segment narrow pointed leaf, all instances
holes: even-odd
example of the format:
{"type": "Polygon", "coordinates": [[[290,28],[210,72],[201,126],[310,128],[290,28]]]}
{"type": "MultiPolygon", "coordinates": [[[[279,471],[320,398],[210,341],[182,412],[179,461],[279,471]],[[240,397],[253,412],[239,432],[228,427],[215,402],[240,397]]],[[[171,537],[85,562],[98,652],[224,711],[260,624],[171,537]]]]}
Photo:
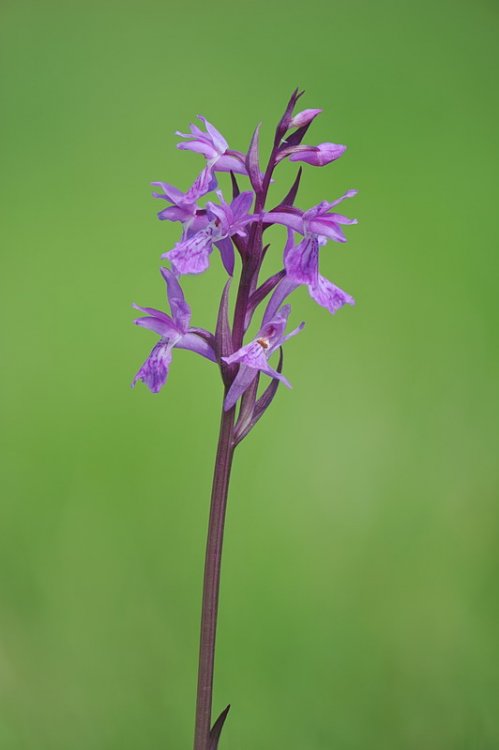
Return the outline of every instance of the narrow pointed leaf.
{"type": "Polygon", "coordinates": [[[233,201],[240,193],[240,189],[239,187],[234,173],[231,170],[230,174],[232,187],[232,193],[233,201]]]}
{"type": "Polygon", "coordinates": [[[268,243],[263,247],[262,252],[261,261],[259,265],[259,268],[261,268],[261,266],[271,245],[271,243],[268,243]]]}
{"type": "Polygon", "coordinates": [[[249,299],[245,323],[246,329],[250,324],[252,316],[257,306],[270,294],[285,275],[286,271],[282,269],[264,282],[255,290],[249,299]]]}
{"type": "Polygon", "coordinates": [[[247,154],[245,163],[252,186],[256,193],[262,189],[262,177],[259,166],[258,148],[259,144],[259,133],[261,125],[259,124],[254,131],[247,154]]]}
{"type": "Polygon", "coordinates": [[[293,92],[289,100],[284,113],[276,128],[275,139],[275,145],[277,146],[289,128],[292,117],[293,111],[299,98],[302,96],[304,92],[300,92],[297,87],[293,92]]]}
{"type": "Polygon", "coordinates": [[[269,243],[263,246],[255,268],[255,272],[253,278],[251,282],[250,291],[250,297],[255,291],[257,287],[258,279],[261,269],[263,263],[267,252],[271,244],[269,243]]]}
{"type": "Polygon", "coordinates": [[[222,295],[219,310],[215,334],[215,350],[217,358],[220,362],[221,357],[228,356],[233,353],[232,342],[232,336],[229,322],[228,307],[230,287],[231,280],[229,279],[225,285],[222,295]]]}
{"type": "Polygon", "coordinates": [[[255,269],[254,277],[253,277],[250,288],[250,293],[249,298],[254,293],[257,287],[258,279],[261,269],[263,263],[267,253],[270,246],[270,242],[263,247],[255,269]]]}
{"type": "Polygon", "coordinates": [[[245,392],[242,397],[238,418],[235,428],[235,432],[236,440],[239,433],[243,433],[246,428],[250,425],[256,403],[256,399],[260,377],[260,373],[259,373],[250,386],[245,392]]]}
{"type": "MultiPolygon", "coordinates": [[[[256,401],[252,416],[250,421],[246,423],[240,431],[236,429],[234,439],[236,445],[240,443],[249,433],[268,408],[274,398],[280,383],[279,379],[273,379],[265,390],[261,397],[256,401]]],[[[280,346],[279,362],[276,370],[281,374],[283,365],[283,350],[280,346]]]]}
{"type": "Polygon", "coordinates": [[[312,123],[308,123],[295,131],[288,137],[286,138],[284,146],[286,147],[299,145],[302,141],[309,128],[312,123]]]}
{"type": "MultiPolygon", "coordinates": [[[[256,403],[253,418],[252,426],[256,423],[270,405],[277,391],[280,381],[276,379],[273,379],[260,398],[256,403]]],[[[283,348],[280,346],[279,355],[279,361],[276,369],[279,374],[282,373],[283,361],[283,348]]]]}
{"type": "Polygon", "coordinates": [[[213,726],[210,732],[208,750],[217,750],[218,745],[221,733],[230,708],[230,703],[220,715],[213,726]]]}
{"type": "Polygon", "coordinates": [[[298,191],[303,170],[302,167],[300,167],[296,178],[291,188],[288,193],[278,206],[272,210],[277,210],[285,206],[293,206],[298,191]]]}

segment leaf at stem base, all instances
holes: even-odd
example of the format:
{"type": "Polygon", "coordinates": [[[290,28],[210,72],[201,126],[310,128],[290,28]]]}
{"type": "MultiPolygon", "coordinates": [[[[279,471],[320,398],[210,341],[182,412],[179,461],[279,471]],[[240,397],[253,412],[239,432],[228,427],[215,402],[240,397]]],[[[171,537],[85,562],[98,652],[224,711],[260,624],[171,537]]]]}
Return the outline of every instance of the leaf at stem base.
{"type": "Polygon", "coordinates": [[[216,721],[212,728],[210,732],[209,743],[209,750],[217,750],[219,741],[223,726],[225,722],[227,716],[230,709],[230,703],[222,712],[216,721]]]}

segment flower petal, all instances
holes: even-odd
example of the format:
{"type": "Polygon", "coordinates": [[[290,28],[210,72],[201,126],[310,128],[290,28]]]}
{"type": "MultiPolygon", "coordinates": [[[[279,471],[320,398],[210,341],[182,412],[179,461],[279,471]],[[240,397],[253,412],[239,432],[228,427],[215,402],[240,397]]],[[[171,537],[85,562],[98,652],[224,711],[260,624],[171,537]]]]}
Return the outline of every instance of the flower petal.
{"type": "Polygon", "coordinates": [[[172,356],[172,348],[170,344],[161,340],[152,350],[149,356],[144,363],[135,376],[131,384],[133,388],[138,380],[142,380],[152,393],[158,393],[164,385],[167,379],[170,364],[172,356]]]}
{"type": "Polygon", "coordinates": [[[267,358],[270,357],[271,353],[281,345],[291,308],[289,304],[282,307],[271,319],[262,326],[258,334],[258,339],[264,339],[268,341],[268,347],[265,353],[267,358]]]}
{"type": "Polygon", "coordinates": [[[192,332],[188,332],[179,339],[175,344],[176,348],[190,350],[214,362],[217,362],[214,350],[206,340],[192,332]]]}
{"type": "Polygon", "coordinates": [[[230,205],[231,207],[234,219],[234,223],[245,222],[249,219],[248,214],[251,208],[253,202],[254,196],[253,192],[249,191],[244,191],[234,198],[230,205]]]}
{"type": "Polygon", "coordinates": [[[174,327],[174,323],[169,315],[161,311],[154,308],[140,306],[135,303],[132,303],[132,307],[148,315],[162,319],[164,322],[169,323],[174,327]]]}
{"type": "Polygon", "coordinates": [[[238,363],[242,363],[255,369],[262,369],[262,367],[266,365],[266,359],[263,346],[255,340],[242,347],[231,355],[227,357],[221,357],[227,364],[238,363]]]}
{"type": "Polygon", "coordinates": [[[244,161],[243,155],[237,156],[229,154],[224,154],[215,161],[213,165],[213,170],[221,172],[233,172],[239,174],[247,175],[247,170],[244,161]]]}
{"type": "MultiPolygon", "coordinates": [[[[227,411],[232,408],[243,394],[251,385],[258,374],[258,370],[243,364],[242,364],[227,394],[224,404],[224,410],[227,411]]],[[[227,361],[228,358],[223,358],[227,361]]]]}
{"type": "Polygon", "coordinates": [[[286,274],[291,281],[301,284],[316,284],[318,279],[318,266],[319,244],[316,235],[310,237],[306,237],[297,245],[287,251],[285,261],[286,274]]]}
{"type": "Polygon", "coordinates": [[[172,205],[157,213],[160,220],[179,221],[185,223],[192,219],[194,214],[193,207],[187,207],[172,205]]]}
{"type": "Polygon", "coordinates": [[[284,277],[275,290],[270,299],[264,314],[263,323],[265,323],[272,320],[284,300],[300,285],[286,277],[284,277]]]}
{"type": "Polygon", "coordinates": [[[215,148],[220,154],[226,151],[228,147],[228,143],[227,142],[222,135],[204,116],[198,115],[198,119],[199,119],[204,123],[206,130],[212,141],[215,148]]]}
{"type": "Polygon", "coordinates": [[[269,212],[262,214],[261,217],[262,221],[269,224],[280,224],[288,227],[301,234],[305,233],[303,222],[303,213],[296,209],[283,212],[284,211],[269,212]]]}
{"type": "Polygon", "coordinates": [[[177,148],[181,150],[189,150],[198,153],[202,154],[206,159],[211,160],[217,158],[218,154],[215,148],[211,145],[203,141],[197,140],[177,143],[177,148]]]}
{"type": "Polygon", "coordinates": [[[171,262],[174,269],[177,274],[197,274],[201,273],[207,269],[209,265],[209,256],[212,250],[212,234],[211,229],[207,227],[185,240],[180,242],[170,251],[161,256],[166,258],[171,262]]]}
{"type": "Polygon", "coordinates": [[[350,295],[335,285],[323,276],[319,275],[317,285],[309,287],[310,296],[320,305],[333,314],[346,304],[355,305],[355,300],[350,295]]]}
{"type": "Polygon", "coordinates": [[[171,325],[160,318],[156,317],[144,317],[142,318],[138,318],[133,321],[136,325],[153,331],[159,335],[171,341],[178,338],[181,334],[175,326],[171,325]]]}
{"type": "Polygon", "coordinates": [[[170,184],[162,182],[154,182],[150,184],[155,186],[159,186],[163,191],[163,193],[153,193],[153,197],[167,200],[175,204],[181,202],[184,196],[184,193],[170,184]]]}
{"type": "Polygon", "coordinates": [[[358,220],[349,218],[341,214],[335,213],[327,213],[322,217],[318,217],[317,221],[329,220],[337,224],[354,225],[358,223],[358,220]]]}
{"type": "Polygon", "coordinates": [[[344,200],[355,196],[359,193],[356,189],[351,189],[347,191],[342,195],[342,196],[335,200],[328,204],[330,208],[340,203],[344,200]]]}
{"type": "Polygon", "coordinates": [[[309,231],[323,237],[326,237],[337,242],[346,242],[347,239],[340,227],[333,221],[326,221],[323,216],[322,218],[313,219],[308,224],[309,231]]]}
{"type": "Polygon", "coordinates": [[[191,316],[191,311],[190,307],[185,300],[184,294],[180,286],[179,282],[174,273],[166,268],[163,267],[160,269],[167,286],[167,297],[172,313],[174,322],[182,332],[186,331],[189,325],[191,316]]]}
{"type": "Polygon", "coordinates": [[[212,170],[209,166],[205,166],[192,185],[183,197],[182,202],[190,205],[195,204],[197,200],[217,188],[217,180],[212,170]]]}
{"type": "Polygon", "coordinates": [[[235,258],[233,245],[230,237],[226,237],[214,243],[221,253],[222,261],[225,269],[230,276],[232,276],[234,272],[235,258]]]}
{"type": "Polygon", "coordinates": [[[284,375],[273,368],[267,363],[265,368],[261,368],[262,373],[263,372],[272,378],[276,379],[283,383],[287,387],[292,389],[292,386],[284,375]]]}
{"type": "Polygon", "coordinates": [[[300,325],[284,337],[282,343],[286,342],[287,341],[302,331],[305,325],[305,322],[302,322],[300,325]]]}

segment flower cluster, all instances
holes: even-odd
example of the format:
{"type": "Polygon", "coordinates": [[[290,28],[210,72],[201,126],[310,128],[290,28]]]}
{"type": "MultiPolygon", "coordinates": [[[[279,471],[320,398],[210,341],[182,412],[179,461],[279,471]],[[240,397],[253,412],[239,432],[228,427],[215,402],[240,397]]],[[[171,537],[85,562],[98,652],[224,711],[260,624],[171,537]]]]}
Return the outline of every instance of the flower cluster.
{"type": "Polygon", "coordinates": [[[162,268],[171,315],[155,309],[134,306],[146,315],[135,320],[136,324],[154,331],[160,338],[133,380],[133,385],[141,379],[154,394],[165,384],[174,348],[190,349],[220,366],[225,389],[224,409],[232,410],[240,400],[239,418],[234,433],[242,439],[270,403],[280,382],[290,385],[282,373],[282,346],[292,336],[300,331],[303,324],[286,335],[290,306],[284,302],[298,286],[306,286],[312,299],[331,313],[335,313],[346,304],[355,304],[352,297],[319,273],[319,250],[330,241],[343,243],[347,240],[342,227],[356,222],[335,210],[340,203],[357,193],[351,189],[338,199],[301,210],[295,205],[301,177],[302,167],[286,196],[271,210],[265,207],[277,164],[285,160],[323,167],[339,158],[347,147],[334,143],[302,144],[308,129],[321,110],[309,109],[293,114],[301,92],[294,91],[276,129],[273,145],[266,168],[262,172],[259,154],[259,126],[254,132],[247,152],[232,150],[220,132],[203,117],[199,117],[204,129],[192,123],[189,134],[179,133],[178,149],[198,152],[205,160],[204,168],[186,193],[164,182],[153,183],[159,190],[152,195],[168,204],[158,215],[159,219],[181,223],[181,236],[175,247],[162,254],[172,268],[162,268]],[[216,332],[190,326],[191,312],[180,286],[180,276],[187,274],[200,274],[208,269],[214,247],[218,250],[229,280],[222,294],[216,332]],[[263,281],[259,280],[269,247],[265,242],[265,233],[271,225],[280,225],[286,229],[282,270],[263,281]],[[240,257],[241,271],[232,325],[229,321],[229,299],[230,281],[234,274],[236,254],[240,257]],[[254,339],[245,344],[244,338],[255,312],[264,305],[260,330],[254,339]],[[229,203],[219,188],[217,173],[230,173],[232,197],[229,203]],[[271,378],[270,384],[258,399],[257,392],[261,372],[271,378]],[[276,368],[271,365],[270,359],[278,349],[281,355],[276,368]],[[241,191],[238,182],[248,180],[248,190],[241,191]]]}

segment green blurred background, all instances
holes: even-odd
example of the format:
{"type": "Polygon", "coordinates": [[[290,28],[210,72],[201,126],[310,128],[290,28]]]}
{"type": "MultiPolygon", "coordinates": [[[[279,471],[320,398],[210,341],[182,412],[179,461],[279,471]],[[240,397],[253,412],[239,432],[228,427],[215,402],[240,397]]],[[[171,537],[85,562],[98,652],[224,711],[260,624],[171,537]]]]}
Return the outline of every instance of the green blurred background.
{"type": "MultiPolygon", "coordinates": [[[[191,747],[204,539],[221,394],[216,368],[184,351],[176,353],[168,387],[158,396],[128,384],[156,338],[132,325],[131,301],[161,307],[164,299],[158,256],[175,243],[178,227],[158,222],[149,182],[160,179],[187,188],[201,167],[201,157],[176,151],[173,130],[184,130],[198,111],[214,122],[235,148],[245,149],[255,123],[264,121],[264,148],[290,92],[297,84],[307,90],[302,106],[325,108],[307,140],[348,143],[347,155],[326,169],[306,168],[299,204],[306,207],[356,186],[361,193],[346,209],[361,222],[348,230],[349,244],[323,250],[322,272],[356,296],[358,304],[331,318],[302,292],[295,295],[293,321],[307,320],[305,331],[287,347],[286,372],[295,389],[280,391],[272,409],[236,455],[224,558],[215,707],[233,706],[220,747],[229,750],[487,750],[499,747],[497,460],[497,165],[498,3],[491,0],[398,2],[227,3],[69,0],[2,0],[0,15],[3,252],[0,301],[3,311],[0,592],[0,748],[7,750],[177,750],[191,747]]],[[[210,274],[184,281],[196,324],[212,327],[224,275],[214,254],[210,274]]],[[[281,192],[295,171],[284,165],[281,192]]]]}

